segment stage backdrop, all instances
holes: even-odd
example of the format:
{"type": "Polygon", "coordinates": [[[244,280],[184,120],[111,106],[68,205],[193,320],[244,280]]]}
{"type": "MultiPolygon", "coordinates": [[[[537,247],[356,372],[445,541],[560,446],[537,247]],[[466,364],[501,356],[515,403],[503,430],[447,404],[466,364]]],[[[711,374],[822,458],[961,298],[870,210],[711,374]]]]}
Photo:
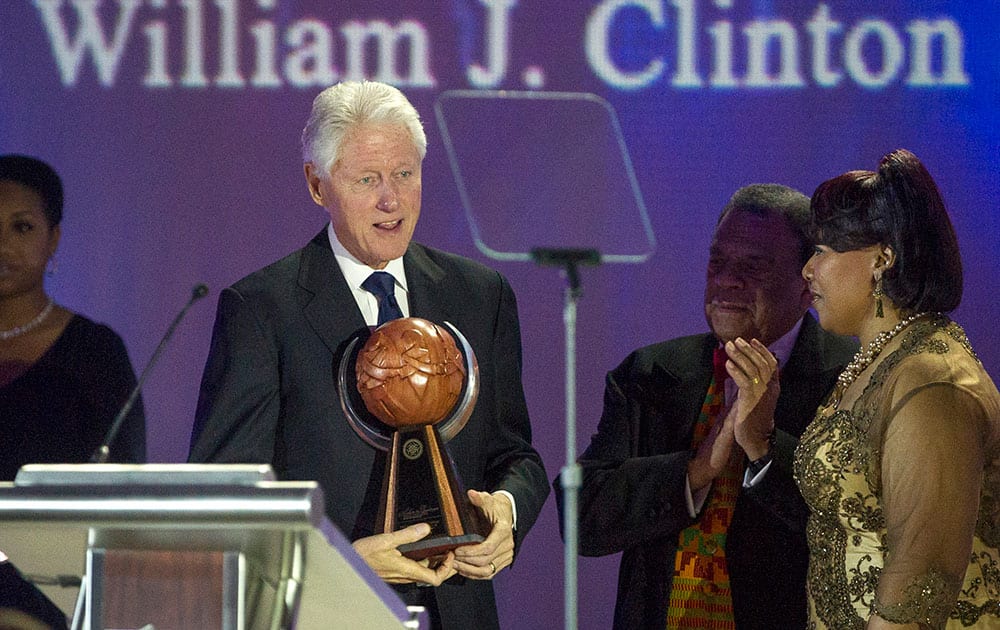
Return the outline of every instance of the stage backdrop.
{"type": "MultiPolygon", "coordinates": [[[[464,0],[401,3],[378,0],[1,0],[0,5],[0,151],[33,154],[53,163],[66,182],[66,211],[56,273],[48,287],[59,303],[110,325],[124,337],[137,371],[146,364],[162,334],[197,282],[207,282],[212,294],[192,309],[144,388],[152,461],[184,461],[219,289],[304,244],[325,225],[324,212],[309,200],[302,173],[299,136],[315,93],[340,79],[368,78],[391,82],[404,90],[424,117],[429,143],[417,240],[491,263],[509,277],[519,299],[524,351],[524,382],[538,447],[553,478],[564,463],[563,281],[557,271],[520,262],[490,262],[475,245],[433,106],[448,89],[594,93],[615,109],[658,247],[645,263],[584,269],[579,316],[579,450],[586,446],[599,418],[604,377],[632,348],[703,329],[702,288],[710,234],[720,208],[735,189],[751,182],[782,182],[810,194],[820,181],[850,169],[873,168],[882,154],[902,146],[920,155],[941,186],[964,254],[966,293],[956,314],[993,377],[1000,377],[996,298],[1000,291],[1000,158],[997,113],[1000,101],[1000,5],[992,1],[607,0],[600,1],[464,0]]],[[[552,162],[536,178],[508,159],[518,143],[534,141],[518,127],[502,130],[498,142],[464,138],[481,152],[466,180],[498,178],[526,192],[506,222],[521,235],[571,216],[579,223],[637,219],[632,198],[595,210],[588,181],[553,205],[547,194],[552,172],[568,178],[621,164],[593,165],[592,144],[554,119],[544,150],[552,162]]],[[[562,624],[562,549],[551,499],[512,569],[497,578],[504,627],[548,629],[562,624]]],[[[618,556],[580,562],[580,628],[607,628],[613,607],[618,556]]],[[[494,225],[504,225],[503,208],[486,211],[494,225]]]]}

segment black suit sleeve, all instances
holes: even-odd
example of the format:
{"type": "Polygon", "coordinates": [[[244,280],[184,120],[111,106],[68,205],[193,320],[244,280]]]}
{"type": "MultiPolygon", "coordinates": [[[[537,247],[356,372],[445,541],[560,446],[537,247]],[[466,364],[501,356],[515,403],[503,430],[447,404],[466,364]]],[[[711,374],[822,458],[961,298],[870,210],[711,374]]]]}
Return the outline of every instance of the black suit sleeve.
{"type": "Polygon", "coordinates": [[[522,362],[521,340],[515,295],[506,280],[499,274],[501,286],[493,338],[496,385],[494,400],[495,411],[489,415],[495,423],[488,445],[485,481],[488,489],[509,491],[515,499],[517,512],[517,527],[514,540],[518,546],[535,521],[549,492],[547,477],[540,456],[531,445],[532,433],[521,380],[522,362]]]}
{"type": "Polygon", "coordinates": [[[278,356],[271,335],[265,334],[264,325],[241,294],[231,286],[220,293],[219,301],[210,350],[202,380],[189,457],[190,462],[254,463],[271,464],[273,457],[276,428],[279,417],[279,375],[278,356]]]}
{"type": "MultiPolygon", "coordinates": [[[[636,358],[634,354],[607,376],[603,412],[598,428],[589,446],[579,459],[583,475],[579,501],[579,536],[580,554],[587,556],[599,556],[618,552],[667,536],[674,535],[693,521],[688,511],[685,496],[687,469],[690,453],[686,448],[663,454],[640,456],[638,445],[644,417],[654,412],[636,385],[637,378],[634,372],[636,358]]],[[[557,479],[557,497],[562,515],[562,498],[557,479]]]]}

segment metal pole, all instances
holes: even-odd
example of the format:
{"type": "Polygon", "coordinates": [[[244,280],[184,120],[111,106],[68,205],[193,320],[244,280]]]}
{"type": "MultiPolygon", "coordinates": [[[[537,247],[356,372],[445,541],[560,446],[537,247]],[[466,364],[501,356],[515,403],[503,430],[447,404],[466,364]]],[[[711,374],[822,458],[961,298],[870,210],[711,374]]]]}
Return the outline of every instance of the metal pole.
{"type": "Polygon", "coordinates": [[[579,287],[568,286],[566,290],[566,298],[564,310],[564,319],[566,340],[565,377],[566,403],[565,438],[566,444],[566,463],[561,472],[564,508],[564,581],[565,585],[564,600],[565,630],[576,630],[578,621],[577,616],[578,607],[577,594],[578,509],[577,505],[578,491],[581,485],[581,472],[576,460],[576,344],[576,302],[579,292],[579,287]]]}
{"type": "Polygon", "coordinates": [[[594,249],[556,249],[534,248],[531,253],[533,260],[540,265],[561,266],[566,279],[564,314],[565,342],[565,392],[566,418],[565,422],[566,464],[561,470],[561,485],[563,493],[564,585],[564,608],[565,630],[576,630],[578,605],[577,588],[578,518],[578,493],[582,480],[581,470],[576,461],[576,340],[577,302],[582,293],[578,266],[583,265],[595,266],[601,263],[600,253],[594,249]]]}

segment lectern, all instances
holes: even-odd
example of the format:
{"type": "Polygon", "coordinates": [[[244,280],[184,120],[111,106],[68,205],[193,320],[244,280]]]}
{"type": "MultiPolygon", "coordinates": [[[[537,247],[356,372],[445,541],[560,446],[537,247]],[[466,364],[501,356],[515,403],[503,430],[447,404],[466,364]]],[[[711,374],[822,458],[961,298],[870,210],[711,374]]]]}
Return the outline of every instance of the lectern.
{"type": "Polygon", "coordinates": [[[90,630],[154,628],[158,630],[327,630],[333,628],[391,629],[420,628],[420,619],[373,573],[338,530],[324,517],[322,493],[315,482],[276,482],[268,465],[84,465],[33,465],[22,468],[13,484],[0,485],[0,548],[68,614],[73,612],[73,627],[90,630]]]}

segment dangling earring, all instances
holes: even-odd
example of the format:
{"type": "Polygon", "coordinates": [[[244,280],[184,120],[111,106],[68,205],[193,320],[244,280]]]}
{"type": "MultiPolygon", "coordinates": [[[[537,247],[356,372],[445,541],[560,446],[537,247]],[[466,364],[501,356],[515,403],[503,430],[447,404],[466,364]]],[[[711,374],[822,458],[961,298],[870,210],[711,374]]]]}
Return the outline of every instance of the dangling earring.
{"type": "Polygon", "coordinates": [[[58,263],[54,256],[49,258],[47,265],[46,273],[49,277],[54,276],[58,270],[58,263]]]}
{"type": "Polygon", "coordinates": [[[882,296],[884,296],[884,292],[882,288],[882,281],[880,277],[876,282],[876,284],[872,294],[876,301],[876,311],[875,316],[878,318],[883,318],[884,316],[882,296]]]}

